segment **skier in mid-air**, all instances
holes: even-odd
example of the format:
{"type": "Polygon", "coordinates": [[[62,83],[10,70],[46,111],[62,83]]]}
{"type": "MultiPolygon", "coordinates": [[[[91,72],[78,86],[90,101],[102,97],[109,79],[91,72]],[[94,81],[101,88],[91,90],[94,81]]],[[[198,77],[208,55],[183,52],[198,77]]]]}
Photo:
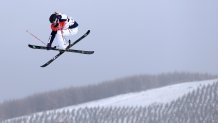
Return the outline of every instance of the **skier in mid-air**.
{"type": "Polygon", "coordinates": [[[51,24],[51,28],[52,30],[47,46],[48,51],[51,47],[54,40],[56,41],[59,49],[64,49],[71,43],[67,41],[66,41],[64,37],[67,36],[71,36],[77,34],[78,30],[78,24],[75,20],[70,17],[66,15],[61,13],[56,12],[52,14],[51,13],[49,20],[51,24]]]}
{"type": "Polygon", "coordinates": [[[70,48],[77,44],[79,42],[90,34],[90,30],[88,30],[81,36],[76,40],[71,43],[69,39],[69,41],[66,41],[66,36],[70,36],[74,35],[78,33],[78,24],[75,20],[70,17],[66,15],[61,13],[56,12],[52,14],[51,13],[49,20],[51,24],[51,28],[52,30],[51,34],[49,38],[49,42],[47,44],[42,41],[34,35],[31,33],[27,31],[27,32],[41,42],[47,46],[41,46],[29,44],[28,46],[33,49],[49,50],[58,51],[60,52],[47,62],[45,64],[41,65],[41,67],[45,67],[52,63],[52,62],[60,56],[65,52],[70,52],[84,54],[92,54],[95,52],[93,51],[80,50],[70,49],[70,48]],[[56,41],[57,45],[56,45],[52,47],[52,44],[54,40],[56,41]]]}

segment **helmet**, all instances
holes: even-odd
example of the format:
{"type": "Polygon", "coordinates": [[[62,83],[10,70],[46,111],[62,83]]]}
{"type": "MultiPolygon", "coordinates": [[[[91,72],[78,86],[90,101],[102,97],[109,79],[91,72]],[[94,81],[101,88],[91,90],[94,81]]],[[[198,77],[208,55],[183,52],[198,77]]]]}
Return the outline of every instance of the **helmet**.
{"type": "Polygon", "coordinates": [[[50,23],[53,23],[56,19],[57,17],[58,19],[57,14],[52,14],[49,19],[50,23]]]}

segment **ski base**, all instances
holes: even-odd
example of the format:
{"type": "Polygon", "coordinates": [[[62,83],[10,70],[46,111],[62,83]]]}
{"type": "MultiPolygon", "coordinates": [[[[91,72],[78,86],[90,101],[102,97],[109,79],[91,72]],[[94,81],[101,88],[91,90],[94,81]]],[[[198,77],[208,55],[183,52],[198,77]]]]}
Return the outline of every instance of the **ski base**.
{"type": "MultiPolygon", "coordinates": [[[[95,52],[93,51],[88,51],[82,50],[68,49],[60,49],[53,47],[49,48],[49,50],[51,50],[63,52],[71,52],[75,53],[88,54],[92,54],[95,52]]],[[[29,44],[28,46],[33,49],[39,49],[44,50],[48,50],[47,47],[43,46],[33,45],[29,44]]]]}

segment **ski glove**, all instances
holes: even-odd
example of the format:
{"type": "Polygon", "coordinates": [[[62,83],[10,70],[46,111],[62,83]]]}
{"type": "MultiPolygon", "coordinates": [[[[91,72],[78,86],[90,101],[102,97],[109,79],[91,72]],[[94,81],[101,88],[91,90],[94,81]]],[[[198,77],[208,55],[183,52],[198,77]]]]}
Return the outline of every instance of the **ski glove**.
{"type": "Polygon", "coordinates": [[[48,43],[47,46],[47,50],[50,50],[51,48],[51,43],[48,43]]]}

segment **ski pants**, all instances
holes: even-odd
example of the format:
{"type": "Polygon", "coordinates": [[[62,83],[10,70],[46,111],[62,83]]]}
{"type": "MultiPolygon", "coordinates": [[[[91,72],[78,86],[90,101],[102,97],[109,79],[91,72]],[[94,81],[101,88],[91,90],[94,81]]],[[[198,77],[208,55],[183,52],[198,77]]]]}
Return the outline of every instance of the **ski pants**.
{"type": "Polygon", "coordinates": [[[69,45],[68,40],[67,42],[65,38],[71,36],[72,36],[78,33],[78,27],[75,28],[71,29],[58,30],[54,40],[55,40],[55,41],[57,44],[58,48],[63,49],[64,49],[69,45]]]}

